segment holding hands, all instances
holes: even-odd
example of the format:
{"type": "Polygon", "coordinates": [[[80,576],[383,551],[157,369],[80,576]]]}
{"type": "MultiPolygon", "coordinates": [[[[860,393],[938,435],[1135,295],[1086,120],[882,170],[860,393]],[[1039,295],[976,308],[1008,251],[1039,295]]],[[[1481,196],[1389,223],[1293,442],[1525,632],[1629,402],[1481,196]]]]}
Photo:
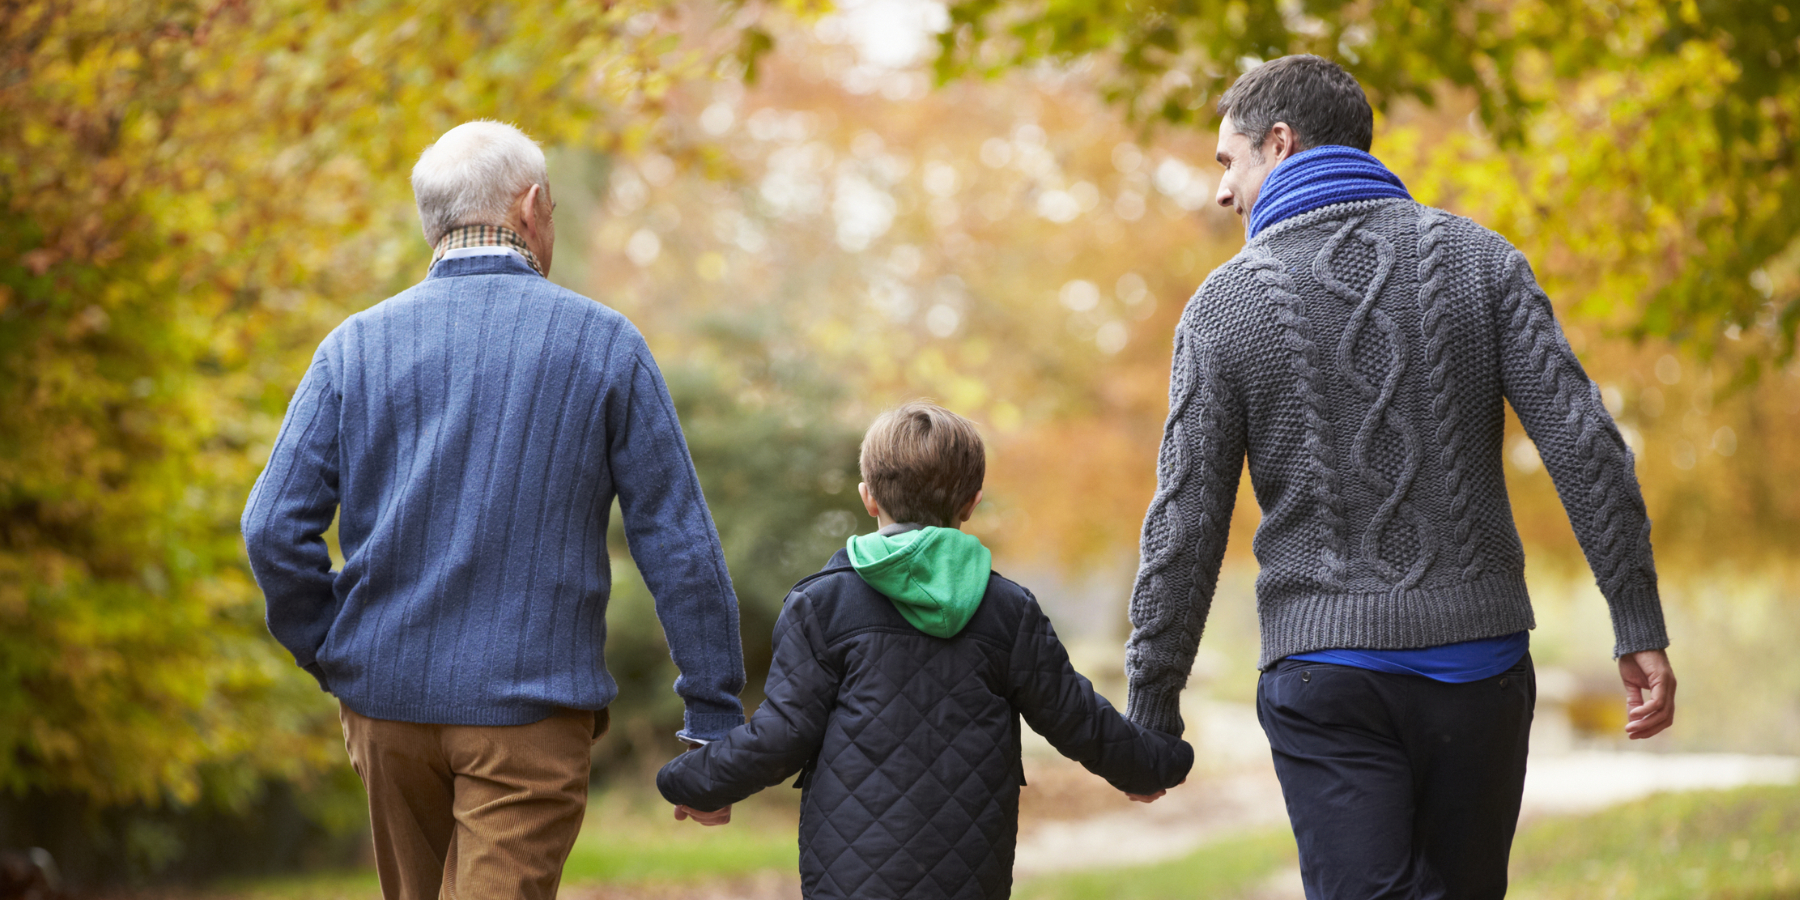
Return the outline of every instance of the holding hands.
{"type": "MultiPolygon", "coordinates": [[[[1153,802],[1167,794],[1167,789],[1163,789],[1151,794],[1137,794],[1126,792],[1126,795],[1131,801],[1144,803],[1148,804],[1153,802]]],[[[1178,786],[1185,784],[1185,778],[1184,778],[1175,785],[1178,786]]]]}
{"type": "Polygon", "coordinates": [[[686,819],[690,819],[704,826],[715,826],[729,824],[731,815],[731,806],[728,805],[718,810],[709,812],[697,810],[684,805],[675,805],[674,810],[674,818],[678,821],[686,819]]]}

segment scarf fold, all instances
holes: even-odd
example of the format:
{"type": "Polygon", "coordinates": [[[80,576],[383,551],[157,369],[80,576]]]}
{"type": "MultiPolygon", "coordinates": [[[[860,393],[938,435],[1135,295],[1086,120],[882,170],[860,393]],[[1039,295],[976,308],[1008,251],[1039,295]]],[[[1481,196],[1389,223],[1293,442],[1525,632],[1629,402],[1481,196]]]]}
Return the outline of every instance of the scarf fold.
{"type": "Polygon", "coordinates": [[[538,275],[544,274],[541,265],[520,234],[506,226],[484,225],[468,225],[454,228],[447,232],[436,245],[432,259],[433,265],[451,250],[490,246],[504,247],[519,253],[538,275]]]}
{"type": "Polygon", "coordinates": [[[1395,198],[1412,199],[1403,183],[1376,158],[1367,152],[1340,145],[1324,145],[1303,151],[1279,163],[1267,178],[1250,214],[1249,236],[1252,240],[1264,229],[1281,221],[1328,205],[1372,199],[1395,198]]]}

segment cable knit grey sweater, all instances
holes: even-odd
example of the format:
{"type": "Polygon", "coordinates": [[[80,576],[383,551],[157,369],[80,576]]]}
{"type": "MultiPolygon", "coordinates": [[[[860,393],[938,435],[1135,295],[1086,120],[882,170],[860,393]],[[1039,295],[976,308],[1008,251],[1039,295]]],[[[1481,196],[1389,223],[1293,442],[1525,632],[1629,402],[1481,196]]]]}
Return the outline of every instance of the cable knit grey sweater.
{"type": "Polygon", "coordinates": [[[1509,634],[1534,625],[1502,470],[1503,400],[1510,402],[1543,459],[1611,611],[1618,654],[1667,646],[1645,512],[1628,448],[1565,339],[1524,257],[1503,238],[1462,218],[1406,200],[1385,199],[1327,206],[1269,227],[1206,280],[1189,302],[1176,331],[1167,422],[1130,610],[1134,628],[1127,647],[1128,716],[1141,725],[1180,734],[1179,703],[1211,604],[1244,457],[1264,516],[1255,538],[1262,668],[1293,653],[1332,648],[1417,648],[1509,634]]]}

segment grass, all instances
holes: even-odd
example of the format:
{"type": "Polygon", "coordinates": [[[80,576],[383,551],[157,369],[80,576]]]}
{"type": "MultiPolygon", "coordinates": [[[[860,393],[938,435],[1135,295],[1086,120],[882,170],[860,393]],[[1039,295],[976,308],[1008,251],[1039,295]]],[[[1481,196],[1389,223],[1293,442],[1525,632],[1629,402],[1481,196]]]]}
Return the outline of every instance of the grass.
{"type": "MultiPolygon", "coordinates": [[[[1510,897],[1519,900],[1800,900],[1800,786],[1763,787],[1659,795],[1585,816],[1541,820],[1522,829],[1514,845],[1510,897]]],[[[1211,844],[1180,860],[1148,866],[1043,878],[1021,885],[1014,895],[1024,900],[1072,900],[1236,897],[1253,893],[1295,860],[1294,840],[1283,830],[1211,844]]]]}
{"type": "Polygon", "coordinates": [[[1659,795],[1583,817],[1543,820],[1522,830],[1513,850],[1513,897],[1528,900],[1627,898],[1631,900],[1800,900],[1800,786],[1763,787],[1659,795]]]}
{"type": "Polygon", "coordinates": [[[689,821],[674,821],[670,807],[659,799],[618,791],[595,795],[590,804],[583,830],[565,866],[563,884],[570,886],[600,883],[689,881],[745,875],[767,870],[796,871],[798,852],[796,840],[797,809],[789,797],[773,796],[774,788],[735,806],[730,825],[708,828],[689,821]]]}
{"type": "MultiPolygon", "coordinates": [[[[1800,786],[1764,787],[1660,795],[1586,816],[1544,819],[1523,827],[1513,848],[1511,898],[1530,900],[1800,900],[1800,786]]],[[[623,791],[597,794],[565,871],[564,886],[699,883],[769,871],[795,871],[795,811],[792,797],[760,795],[736,808],[732,825],[709,829],[671,819],[667,807],[650,797],[623,791]]],[[[1284,828],[1218,841],[1178,860],[1146,866],[1047,876],[1018,884],[1013,895],[1021,900],[1229,898],[1256,894],[1275,874],[1294,865],[1294,842],[1284,828]]],[[[206,894],[212,900],[366,900],[380,896],[373,872],[359,872],[259,881],[206,894]]]]}
{"type": "Polygon", "coordinates": [[[1283,829],[1215,842],[1179,860],[1133,868],[1113,869],[1043,877],[1019,885],[1013,895],[1020,900],[1109,900],[1116,897],[1137,900],[1190,900],[1195,897],[1234,897],[1260,886],[1281,870],[1293,866],[1296,856],[1295,843],[1290,833],[1283,829]]]}
{"type": "MultiPolygon", "coordinates": [[[[593,794],[581,832],[566,864],[562,884],[564,888],[617,885],[706,882],[774,870],[791,873],[797,871],[797,801],[770,789],[735,807],[731,825],[711,828],[673,820],[670,807],[659,798],[642,791],[616,790],[593,794]]],[[[375,870],[371,869],[241,881],[225,881],[199,895],[182,895],[188,900],[376,900],[381,894],[375,870]]]]}

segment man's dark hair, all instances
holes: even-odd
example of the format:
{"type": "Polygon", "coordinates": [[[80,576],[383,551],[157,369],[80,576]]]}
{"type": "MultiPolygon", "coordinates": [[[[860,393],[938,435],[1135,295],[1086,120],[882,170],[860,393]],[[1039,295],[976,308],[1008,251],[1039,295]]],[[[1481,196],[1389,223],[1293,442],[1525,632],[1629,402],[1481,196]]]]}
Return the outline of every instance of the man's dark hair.
{"type": "Polygon", "coordinates": [[[1255,159],[1260,160],[1266,136],[1277,122],[1284,122],[1293,129],[1302,149],[1326,145],[1343,145],[1368,152],[1372,143],[1373,112],[1358,81],[1336,63],[1315,55],[1289,55],[1263,63],[1240,77],[1220,98],[1217,112],[1249,139],[1255,159]]]}

